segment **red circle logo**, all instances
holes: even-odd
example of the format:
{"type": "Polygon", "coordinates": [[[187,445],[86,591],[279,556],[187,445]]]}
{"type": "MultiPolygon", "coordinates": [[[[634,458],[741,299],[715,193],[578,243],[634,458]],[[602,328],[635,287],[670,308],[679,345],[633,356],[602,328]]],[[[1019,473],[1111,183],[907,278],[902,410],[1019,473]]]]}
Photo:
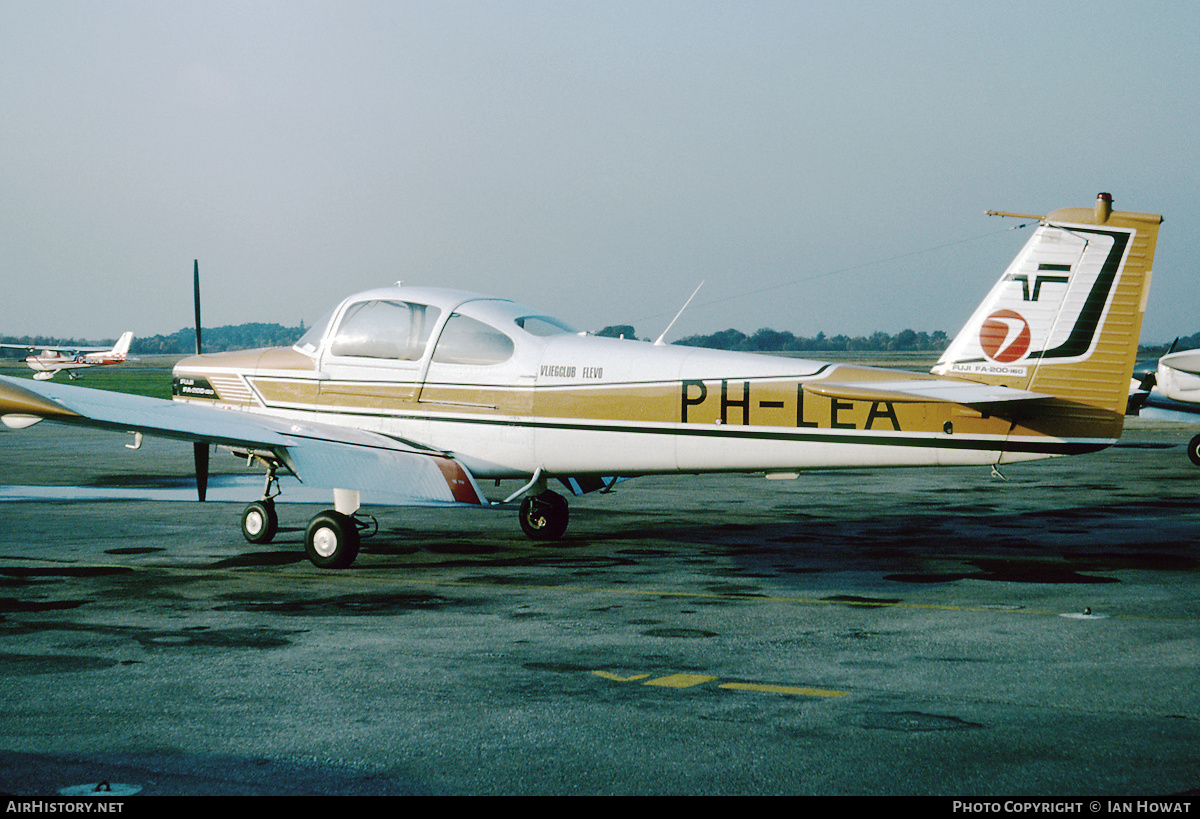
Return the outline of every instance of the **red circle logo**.
{"type": "Polygon", "coordinates": [[[980,331],[980,342],[983,350],[990,359],[1002,363],[1010,363],[1022,357],[1028,352],[1031,341],[1031,332],[1027,321],[1021,315],[1009,310],[1001,310],[992,314],[984,321],[980,331]]]}

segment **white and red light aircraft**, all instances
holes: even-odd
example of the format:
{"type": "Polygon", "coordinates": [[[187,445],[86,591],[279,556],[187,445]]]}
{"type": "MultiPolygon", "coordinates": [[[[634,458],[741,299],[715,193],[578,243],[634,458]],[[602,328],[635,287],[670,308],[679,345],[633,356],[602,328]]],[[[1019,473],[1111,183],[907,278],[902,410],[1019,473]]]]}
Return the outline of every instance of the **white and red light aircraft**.
{"type": "Polygon", "coordinates": [[[37,346],[10,344],[0,344],[0,347],[33,351],[40,350],[38,354],[27,357],[24,362],[35,372],[34,378],[38,380],[48,380],[65,369],[72,380],[76,378],[74,370],[97,366],[114,365],[125,362],[133,336],[132,331],[124,332],[112,348],[98,347],[37,346]]]}
{"type": "Polygon", "coordinates": [[[1120,438],[1161,216],[1113,210],[1110,195],[1101,193],[1093,207],[1061,209],[1038,219],[1042,223],[929,374],[595,337],[577,332],[538,310],[488,295],[399,285],[347,297],[293,347],[188,357],[174,367],[174,402],[0,377],[0,420],[14,428],[45,420],[196,441],[198,485],[203,496],[210,443],[267,467],[266,490],[243,512],[242,532],[250,542],[268,542],[276,533],[277,470],[290,472],[306,485],[333,489],[334,508],[314,516],[306,531],[306,552],[317,567],[348,567],[359,550],[362,493],[386,503],[489,504],[476,479],[520,479],[525,485],[500,503],[522,500],[518,519],[534,539],[558,539],[568,526],[567,502],[547,486],[555,479],[576,493],[605,488],[620,478],[669,473],[732,472],[791,473],[813,468],[990,465],[1101,450],[1120,438]]]}

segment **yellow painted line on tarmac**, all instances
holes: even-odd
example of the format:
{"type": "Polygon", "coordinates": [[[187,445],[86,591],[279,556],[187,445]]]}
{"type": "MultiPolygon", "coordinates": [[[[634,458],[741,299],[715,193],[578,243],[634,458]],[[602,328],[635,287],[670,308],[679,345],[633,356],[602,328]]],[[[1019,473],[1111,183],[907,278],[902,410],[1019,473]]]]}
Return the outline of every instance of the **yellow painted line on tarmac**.
{"type": "Polygon", "coordinates": [[[691,674],[674,674],[651,680],[644,685],[675,688],[689,688],[698,685],[716,680],[717,678],[712,676],[691,674]]]}
{"type": "Polygon", "coordinates": [[[763,693],[771,693],[818,697],[837,697],[846,696],[850,692],[834,690],[786,686],[750,683],[723,683],[719,687],[725,689],[747,691],[763,693]]]}
{"type": "Polygon", "coordinates": [[[592,671],[593,674],[602,678],[618,682],[629,682],[643,680],[649,678],[651,674],[638,674],[631,676],[625,677],[608,672],[602,671],[592,671]]]}
{"type": "MultiPolygon", "coordinates": [[[[680,673],[666,675],[649,679],[651,675],[647,673],[636,674],[625,676],[602,670],[592,670],[592,674],[601,678],[616,682],[640,682],[646,686],[680,689],[687,689],[717,681],[718,677],[709,675],[680,673]]],[[[847,696],[849,692],[837,690],[761,683],[729,682],[717,684],[719,688],[729,690],[797,696],[833,698],[847,696]]]]}

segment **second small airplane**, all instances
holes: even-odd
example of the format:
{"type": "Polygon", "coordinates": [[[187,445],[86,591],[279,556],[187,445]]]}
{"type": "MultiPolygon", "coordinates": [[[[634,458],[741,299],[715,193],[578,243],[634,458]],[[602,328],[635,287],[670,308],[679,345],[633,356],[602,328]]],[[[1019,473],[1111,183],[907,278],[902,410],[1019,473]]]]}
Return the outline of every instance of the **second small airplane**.
{"type": "Polygon", "coordinates": [[[40,350],[38,354],[27,357],[24,362],[35,372],[34,378],[38,380],[48,380],[60,372],[67,371],[71,380],[77,377],[74,370],[98,366],[113,365],[125,362],[133,337],[132,331],[126,331],[112,348],[94,347],[41,346],[33,345],[0,344],[0,347],[13,349],[40,350]]]}

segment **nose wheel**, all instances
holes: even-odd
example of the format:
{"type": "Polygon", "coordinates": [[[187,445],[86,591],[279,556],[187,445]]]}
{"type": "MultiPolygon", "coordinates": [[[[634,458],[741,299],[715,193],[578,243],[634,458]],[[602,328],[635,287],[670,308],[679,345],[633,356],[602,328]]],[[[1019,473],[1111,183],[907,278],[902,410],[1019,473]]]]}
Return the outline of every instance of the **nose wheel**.
{"type": "Polygon", "coordinates": [[[555,492],[547,490],[533,497],[527,497],[522,501],[519,513],[519,519],[522,529],[529,538],[540,541],[548,541],[560,539],[567,529],[569,518],[569,508],[566,500],[555,492]]]}
{"type": "Polygon", "coordinates": [[[244,511],[241,520],[242,535],[250,543],[263,544],[271,542],[278,530],[278,518],[273,500],[266,499],[249,504],[244,511]]]}
{"type": "Polygon", "coordinates": [[[278,531],[278,518],[275,508],[274,499],[279,493],[277,474],[277,465],[273,462],[268,462],[268,466],[262,499],[249,504],[244,510],[241,520],[241,530],[244,537],[249,543],[262,544],[271,542],[278,531]]]}

